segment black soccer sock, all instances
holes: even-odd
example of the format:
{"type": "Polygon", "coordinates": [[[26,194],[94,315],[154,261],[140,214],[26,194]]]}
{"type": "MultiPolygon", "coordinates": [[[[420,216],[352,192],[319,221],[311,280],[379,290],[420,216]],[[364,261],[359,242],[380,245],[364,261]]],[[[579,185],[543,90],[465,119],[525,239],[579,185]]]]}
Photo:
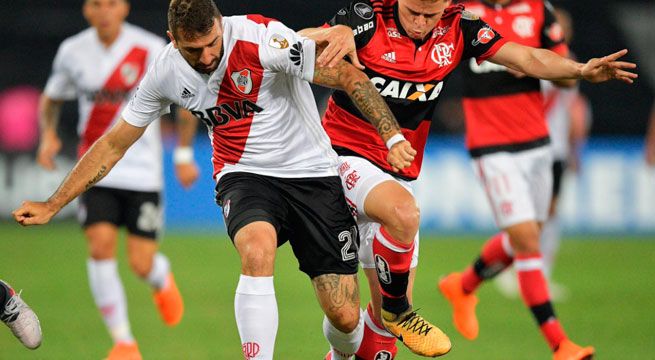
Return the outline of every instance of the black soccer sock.
{"type": "Polygon", "coordinates": [[[4,309],[5,306],[10,297],[10,291],[8,287],[2,282],[0,282],[0,309],[4,309]]]}

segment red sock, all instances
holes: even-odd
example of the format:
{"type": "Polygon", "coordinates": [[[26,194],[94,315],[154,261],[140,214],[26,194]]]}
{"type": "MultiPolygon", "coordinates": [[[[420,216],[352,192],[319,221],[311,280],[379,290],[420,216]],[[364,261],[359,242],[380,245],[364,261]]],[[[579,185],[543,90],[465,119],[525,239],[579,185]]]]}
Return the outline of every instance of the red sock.
{"type": "Polygon", "coordinates": [[[377,323],[372,313],[372,309],[370,303],[364,316],[364,323],[365,325],[363,338],[360,347],[356,353],[356,360],[374,360],[383,359],[390,360],[394,359],[398,350],[396,346],[396,338],[385,330],[383,326],[377,323]]]}
{"type": "Polygon", "coordinates": [[[376,233],[374,238],[373,247],[374,259],[375,263],[382,296],[382,307],[386,310],[398,314],[406,310],[409,306],[406,296],[409,273],[415,243],[414,241],[410,244],[405,244],[395,239],[382,227],[376,233]]]}
{"type": "Polygon", "coordinates": [[[515,258],[515,268],[517,273],[521,294],[525,304],[529,307],[539,326],[543,335],[553,350],[557,348],[562,340],[566,339],[567,337],[559,321],[556,317],[549,296],[547,282],[543,273],[543,260],[540,253],[527,255],[523,254],[517,254],[515,258]]]}
{"type": "Polygon", "coordinates": [[[469,293],[473,292],[478,288],[482,281],[493,277],[511,265],[513,261],[507,233],[501,231],[489,239],[484,245],[480,256],[473,265],[468,267],[462,274],[462,287],[465,293],[469,293]]]}

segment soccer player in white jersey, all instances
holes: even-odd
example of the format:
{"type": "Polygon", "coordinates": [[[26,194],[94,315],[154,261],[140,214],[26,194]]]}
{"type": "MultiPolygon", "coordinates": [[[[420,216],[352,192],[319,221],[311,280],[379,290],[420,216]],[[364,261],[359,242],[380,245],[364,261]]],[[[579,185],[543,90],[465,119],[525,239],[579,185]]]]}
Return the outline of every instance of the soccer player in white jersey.
{"type": "MultiPolygon", "coordinates": [[[[336,167],[337,157],[323,128],[307,81],[344,90],[378,131],[385,143],[400,132],[398,123],[366,75],[344,61],[331,68],[315,66],[317,48],[313,41],[300,36],[277,21],[257,15],[222,17],[212,0],[172,0],[168,9],[169,37],[172,41],[153,63],[119,121],[90,148],[60,187],[46,202],[26,202],[14,212],[15,220],[23,225],[46,224],[63,206],[102,179],[168,106],[173,103],[190,110],[207,125],[213,148],[213,162],[218,202],[222,207],[228,232],[241,259],[242,270],[235,298],[235,312],[244,355],[248,359],[269,359],[273,357],[278,320],[273,281],[274,260],[277,246],[289,240],[299,262],[300,269],[310,277],[320,304],[326,316],[323,323],[324,334],[332,346],[333,359],[349,359],[358,348],[362,335],[357,278],[357,226],[348,208],[336,167]]],[[[403,169],[411,164],[416,153],[405,140],[391,146],[387,159],[394,168],[403,169]]]]}
{"type": "MultiPolygon", "coordinates": [[[[108,359],[140,359],[141,355],[130,328],[125,294],[115,260],[119,226],[127,227],[127,250],[131,270],[152,287],[154,299],[164,322],[170,326],[176,325],[183,316],[183,302],[173,277],[168,258],[157,250],[162,218],[160,195],[163,186],[162,171],[162,149],[160,129],[158,123],[150,127],[126,154],[109,175],[89,189],[82,197],[79,217],[87,239],[90,256],[86,265],[92,294],[114,343],[108,359]]],[[[40,102],[41,141],[36,161],[46,169],[55,167],[54,158],[62,146],[57,134],[57,126],[62,102],[77,98],[79,106],[78,132],[80,136],[78,152],[81,157],[120,117],[120,111],[131,97],[148,66],[165,46],[165,40],[124,21],[130,9],[126,0],[85,0],[83,7],[83,13],[91,27],[67,39],[61,44],[54,61],[53,69],[40,102]]],[[[191,158],[187,163],[176,167],[178,177],[185,186],[191,184],[199,173],[191,158]]],[[[187,112],[180,133],[180,143],[190,144],[198,122],[187,112]]]]}

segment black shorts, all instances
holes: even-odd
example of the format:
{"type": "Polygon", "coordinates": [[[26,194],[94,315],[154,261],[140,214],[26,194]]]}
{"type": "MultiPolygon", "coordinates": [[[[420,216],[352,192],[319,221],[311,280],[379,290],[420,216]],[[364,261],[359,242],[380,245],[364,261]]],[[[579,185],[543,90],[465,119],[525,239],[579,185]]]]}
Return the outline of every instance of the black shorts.
{"type": "Polygon", "coordinates": [[[552,197],[558,197],[560,193],[564,173],[566,169],[567,165],[565,161],[561,160],[555,160],[553,163],[553,192],[552,197]]]}
{"type": "Polygon", "coordinates": [[[325,274],[356,274],[358,267],[357,249],[360,243],[356,224],[347,206],[339,177],[302,178],[286,179],[241,172],[225,174],[216,185],[216,201],[223,209],[223,214],[229,236],[233,241],[238,230],[250,223],[257,221],[264,221],[273,225],[277,233],[278,247],[289,241],[299,264],[299,268],[311,278],[325,274]]]}
{"type": "Polygon", "coordinates": [[[162,226],[162,210],[160,206],[160,192],[143,192],[117,189],[95,186],[81,195],[79,219],[84,229],[90,225],[102,222],[108,222],[118,226],[125,225],[129,233],[150,239],[157,240],[162,226]]]}

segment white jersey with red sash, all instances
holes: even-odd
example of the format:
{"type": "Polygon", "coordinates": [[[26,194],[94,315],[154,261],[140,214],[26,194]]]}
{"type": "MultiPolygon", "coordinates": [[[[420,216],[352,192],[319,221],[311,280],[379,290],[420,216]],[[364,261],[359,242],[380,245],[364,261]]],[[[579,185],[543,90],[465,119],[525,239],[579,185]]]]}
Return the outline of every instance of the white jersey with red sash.
{"type": "Polygon", "coordinates": [[[161,53],[146,74],[135,95],[123,112],[123,119],[136,126],[145,126],[153,122],[172,102],[188,109],[207,126],[213,149],[212,160],[215,180],[230,172],[246,172],[282,178],[299,178],[336,176],[337,157],[323,128],[308,81],[313,79],[316,43],[299,35],[279,22],[259,15],[222,17],[223,33],[223,55],[216,70],[210,75],[197,73],[170,43],[161,53]]]}
{"type": "MultiPolygon", "coordinates": [[[[153,34],[125,22],[118,37],[110,47],[105,47],[100,41],[94,28],[87,29],[65,40],[60,46],[54,61],[52,73],[45,88],[45,95],[56,100],[68,100],[77,99],[79,112],[78,131],[80,139],[77,155],[82,156],[98,138],[118,120],[122,109],[132,95],[149,64],[165,45],[164,41],[153,34]]],[[[148,129],[142,138],[137,141],[106,177],[97,184],[99,186],[137,191],[159,191],[162,187],[162,154],[159,124],[148,129]]]]}

